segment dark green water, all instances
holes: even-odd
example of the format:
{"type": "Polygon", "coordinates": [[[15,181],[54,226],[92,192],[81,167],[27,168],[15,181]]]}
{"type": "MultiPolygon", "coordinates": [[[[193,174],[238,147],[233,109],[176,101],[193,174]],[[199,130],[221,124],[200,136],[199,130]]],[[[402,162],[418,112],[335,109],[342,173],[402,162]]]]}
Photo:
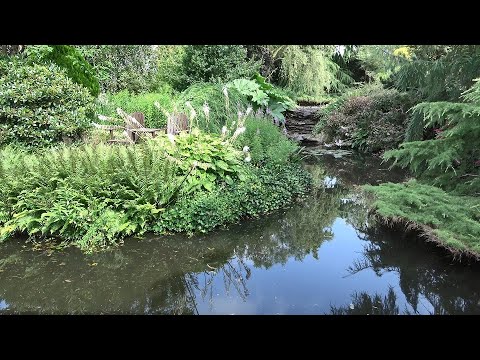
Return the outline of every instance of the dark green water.
{"type": "Polygon", "coordinates": [[[480,266],[454,264],[445,253],[403,234],[385,230],[368,223],[364,203],[354,186],[361,184],[403,180],[404,174],[387,171],[376,159],[349,157],[338,159],[326,155],[319,161],[306,165],[314,175],[317,186],[307,200],[260,220],[249,221],[203,236],[190,238],[179,236],[126,240],[124,246],[105,252],[86,256],[74,248],[59,252],[37,251],[19,241],[10,241],[0,246],[0,313],[7,314],[270,314],[447,314],[480,313],[480,266]]]}

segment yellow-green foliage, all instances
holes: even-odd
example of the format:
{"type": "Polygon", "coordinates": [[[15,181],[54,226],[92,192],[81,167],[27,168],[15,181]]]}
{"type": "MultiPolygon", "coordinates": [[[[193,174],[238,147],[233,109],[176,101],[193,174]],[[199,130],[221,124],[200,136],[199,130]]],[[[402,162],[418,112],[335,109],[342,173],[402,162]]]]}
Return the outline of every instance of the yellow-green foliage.
{"type": "Polygon", "coordinates": [[[299,146],[285,137],[277,126],[273,124],[271,120],[264,118],[260,118],[248,117],[245,122],[246,132],[236,140],[235,144],[241,149],[245,146],[248,146],[251,154],[251,159],[254,164],[263,164],[267,163],[284,164],[288,163],[292,156],[299,150],[299,146]]]}
{"type": "Polygon", "coordinates": [[[472,254],[480,258],[480,203],[477,198],[472,197],[451,195],[436,187],[419,183],[413,180],[406,183],[395,184],[387,183],[376,186],[364,186],[365,190],[375,195],[373,206],[381,217],[392,220],[398,220],[406,222],[412,222],[417,225],[423,226],[428,235],[434,235],[430,238],[455,253],[472,254]]]}
{"type": "Polygon", "coordinates": [[[282,50],[281,82],[290,90],[299,95],[306,95],[315,97],[319,97],[332,90],[336,91],[345,88],[344,82],[350,81],[347,75],[341,71],[338,65],[332,61],[328,52],[320,46],[287,45],[282,50]]]}

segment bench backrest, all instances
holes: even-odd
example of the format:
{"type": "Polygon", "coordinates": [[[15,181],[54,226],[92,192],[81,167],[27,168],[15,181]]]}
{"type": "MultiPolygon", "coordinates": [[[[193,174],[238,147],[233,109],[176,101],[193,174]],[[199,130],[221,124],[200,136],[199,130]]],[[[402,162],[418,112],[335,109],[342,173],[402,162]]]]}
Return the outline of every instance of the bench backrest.
{"type": "Polygon", "coordinates": [[[181,132],[182,131],[188,131],[189,127],[189,124],[187,115],[183,113],[174,113],[168,118],[167,123],[167,134],[170,134],[175,135],[181,132]]]}

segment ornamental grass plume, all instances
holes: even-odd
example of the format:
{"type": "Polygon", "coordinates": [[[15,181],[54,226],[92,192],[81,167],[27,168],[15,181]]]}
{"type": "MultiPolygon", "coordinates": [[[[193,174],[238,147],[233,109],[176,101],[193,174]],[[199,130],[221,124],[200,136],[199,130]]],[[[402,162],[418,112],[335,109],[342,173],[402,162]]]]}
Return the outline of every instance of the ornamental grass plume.
{"type": "Polygon", "coordinates": [[[224,86],[223,89],[223,93],[225,97],[225,106],[228,111],[229,108],[229,97],[227,87],[228,86],[224,86]]]}
{"type": "Polygon", "coordinates": [[[194,119],[196,118],[197,114],[195,110],[191,104],[190,101],[186,101],[188,102],[185,102],[186,106],[189,108],[190,112],[189,118],[190,122],[192,125],[193,128],[194,126],[194,119]]]}
{"type": "Polygon", "coordinates": [[[243,127],[238,127],[230,139],[231,142],[235,141],[235,140],[239,135],[243,134],[246,130],[246,128],[242,126],[243,127]]]}
{"type": "Polygon", "coordinates": [[[209,113],[210,109],[207,103],[206,102],[204,103],[202,108],[204,113],[207,120],[209,119],[209,113]]]}

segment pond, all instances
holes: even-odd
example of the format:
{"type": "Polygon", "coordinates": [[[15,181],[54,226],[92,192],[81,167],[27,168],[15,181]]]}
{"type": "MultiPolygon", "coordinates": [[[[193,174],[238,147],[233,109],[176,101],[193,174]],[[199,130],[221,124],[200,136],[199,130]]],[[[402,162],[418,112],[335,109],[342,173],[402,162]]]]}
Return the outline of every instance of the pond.
{"type": "Polygon", "coordinates": [[[179,235],[126,240],[124,245],[105,252],[87,255],[72,247],[62,251],[33,250],[30,244],[12,240],[0,246],[0,314],[467,314],[480,313],[480,266],[473,264],[457,264],[441,250],[406,235],[369,224],[365,204],[356,186],[367,183],[374,184],[386,181],[401,181],[407,176],[400,172],[387,171],[387,166],[374,158],[365,158],[353,154],[341,157],[327,155],[306,162],[305,166],[314,176],[316,187],[306,200],[258,220],[251,220],[202,236],[188,237],[179,235]]]}

